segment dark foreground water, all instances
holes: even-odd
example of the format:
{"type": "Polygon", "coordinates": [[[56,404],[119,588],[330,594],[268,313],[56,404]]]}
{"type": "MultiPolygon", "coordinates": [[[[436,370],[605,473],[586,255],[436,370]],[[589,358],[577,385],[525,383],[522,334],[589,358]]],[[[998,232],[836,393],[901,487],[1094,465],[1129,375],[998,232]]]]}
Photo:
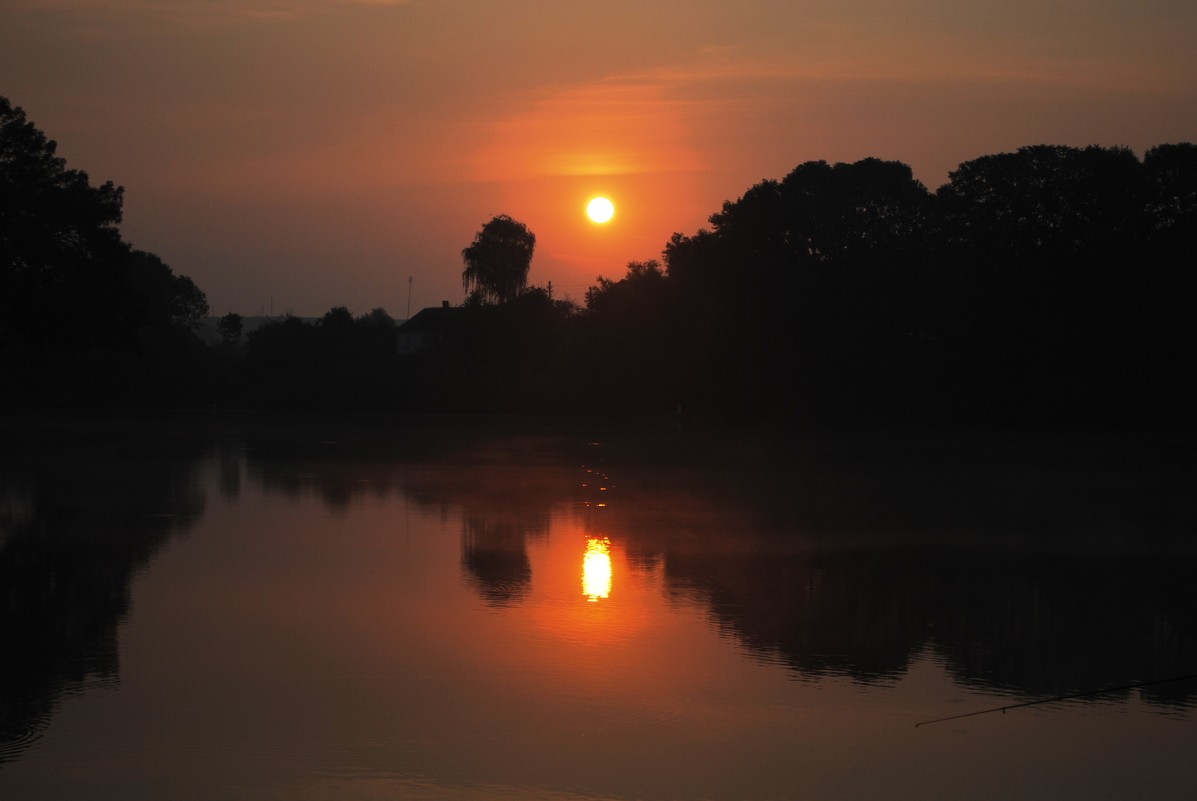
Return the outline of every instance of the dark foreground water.
{"type": "Polygon", "coordinates": [[[1191,439],[1115,437],[713,435],[704,431],[395,422],[386,425],[193,420],[130,423],[10,421],[0,426],[0,798],[5,799],[1057,799],[1191,799],[1197,783],[1197,681],[1180,681],[917,727],[920,722],[1064,694],[1197,673],[1197,509],[1191,439]]]}

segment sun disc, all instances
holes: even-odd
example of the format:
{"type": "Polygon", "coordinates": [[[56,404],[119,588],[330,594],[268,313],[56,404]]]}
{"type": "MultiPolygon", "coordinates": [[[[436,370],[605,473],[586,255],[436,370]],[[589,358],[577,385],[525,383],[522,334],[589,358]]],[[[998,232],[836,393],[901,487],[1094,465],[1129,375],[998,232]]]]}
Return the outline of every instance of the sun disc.
{"type": "Polygon", "coordinates": [[[586,208],[586,212],[589,219],[595,223],[600,224],[606,223],[612,219],[615,210],[612,201],[606,197],[602,196],[596,196],[589,201],[586,208]]]}

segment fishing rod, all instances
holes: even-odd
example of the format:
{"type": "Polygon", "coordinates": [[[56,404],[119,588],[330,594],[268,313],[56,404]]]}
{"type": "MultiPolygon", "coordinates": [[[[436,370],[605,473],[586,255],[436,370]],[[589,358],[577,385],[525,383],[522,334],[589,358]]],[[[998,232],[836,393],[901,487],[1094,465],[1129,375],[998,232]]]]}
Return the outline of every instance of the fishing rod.
{"type": "Polygon", "coordinates": [[[915,723],[915,729],[921,726],[998,712],[1004,713],[1008,710],[1045,704],[1062,701],[1096,696],[1167,683],[1197,679],[1197,673],[1182,676],[1172,677],[1128,684],[1079,693],[1061,695],[1049,698],[996,707],[915,723]]]}

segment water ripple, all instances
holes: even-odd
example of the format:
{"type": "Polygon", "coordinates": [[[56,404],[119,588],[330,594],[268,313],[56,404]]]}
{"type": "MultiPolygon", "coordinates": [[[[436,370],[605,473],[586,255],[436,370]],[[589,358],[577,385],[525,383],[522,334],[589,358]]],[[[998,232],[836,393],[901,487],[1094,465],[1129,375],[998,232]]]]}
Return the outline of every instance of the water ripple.
{"type": "Polygon", "coordinates": [[[0,764],[13,761],[19,758],[35,744],[41,737],[45,727],[48,723],[51,714],[47,713],[14,730],[6,730],[0,737],[0,764]]]}

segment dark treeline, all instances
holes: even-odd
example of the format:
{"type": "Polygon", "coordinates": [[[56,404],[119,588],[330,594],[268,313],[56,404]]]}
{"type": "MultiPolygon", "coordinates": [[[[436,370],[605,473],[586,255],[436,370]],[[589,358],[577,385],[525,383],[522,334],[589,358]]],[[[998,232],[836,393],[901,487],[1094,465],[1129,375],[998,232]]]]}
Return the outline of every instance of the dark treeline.
{"type": "Polygon", "coordinates": [[[1031,147],[964,163],[934,195],[923,188],[905,164],[868,159],[851,164],[804,163],[780,181],[764,181],[711,217],[711,228],[690,236],[675,235],[664,250],[664,265],[632,265],[623,281],[601,282],[588,299],[598,337],[610,347],[611,364],[624,364],[636,383],[612,389],[623,399],[657,393],[654,401],[734,414],[796,415],[822,420],[1068,422],[1183,421],[1192,400],[1184,391],[1193,342],[1188,306],[1195,286],[1191,266],[1197,219],[1197,146],[1154,147],[1141,162],[1125,148],[1031,147]]]}
{"type": "Polygon", "coordinates": [[[203,346],[194,331],[208,310],[202,291],[150,254],[137,251],[119,237],[122,190],[109,183],[92,188],[83,172],[67,169],[50,142],[6,100],[0,101],[0,367],[8,379],[4,403],[17,406],[131,405],[354,409],[418,412],[568,412],[847,424],[1187,425],[1194,400],[1186,375],[1193,348],[1193,257],[1197,235],[1197,145],[1158,145],[1140,159],[1126,148],[1035,146],[964,162],[934,194],[901,162],[804,163],[782,179],[763,181],[710,217],[710,228],[671,237],[658,260],[631,263],[619,280],[599,277],[581,308],[524,285],[536,237],[505,215],[493,219],[463,253],[468,301],[460,307],[427,310],[399,330],[382,309],[358,317],[338,307],[312,323],[288,317],[243,334],[235,313],[220,321],[221,345],[203,346]],[[513,253],[511,267],[493,263],[495,248],[513,253]]]}
{"type": "Polygon", "coordinates": [[[587,294],[585,310],[572,310],[535,290],[504,306],[463,309],[425,354],[407,402],[423,407],[485,410],[558,409],[842,423],[1089,425],[1186,425],[1193,402],[1186,375],[1194,340],[1189,306],[1196,286],[1191,266],[1197,229],[1197,146],[1183,144],[1155,147],[1141,160],[1124,148],[1038,146],[964,162],[935,194],[927,190],[904,164],[867,159],[851,164],[804,163],[780,181],[763,181],[710,218],[711,228],[671,238],[660,261],[632,262],[622,280],[601,279],[587,294]]]}
{"type": "Polygon", "coordinates": [[[222,387],[215,400],[223,404],[254,408],[317,409],[389,408],[401,390],[396,353],[395,322],[381,308],[355,318],[346,307],[335,307],[313,324],[291,316],[248,333],[245,346],[225,342],[217,365],[222,387]]]}

